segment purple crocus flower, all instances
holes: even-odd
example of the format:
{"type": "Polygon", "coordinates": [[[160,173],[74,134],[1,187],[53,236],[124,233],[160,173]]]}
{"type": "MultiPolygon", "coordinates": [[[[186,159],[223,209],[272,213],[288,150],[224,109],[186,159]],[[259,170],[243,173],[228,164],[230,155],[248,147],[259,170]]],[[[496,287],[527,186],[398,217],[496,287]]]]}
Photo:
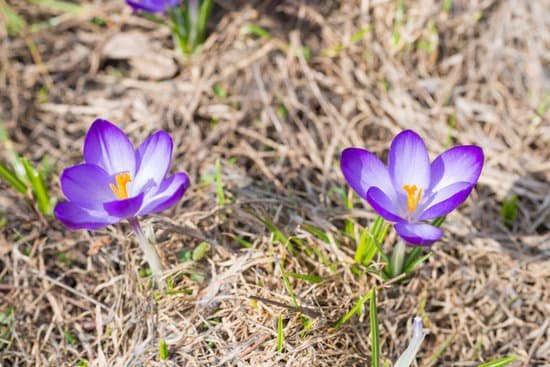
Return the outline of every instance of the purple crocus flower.
{"type": "Polygon", "coordinates": [[[475,146],[457,146],[446,151],[436,158],[431,164],[424,141],[414,131],[406,130],[397,135],[392,142],[389,152],[387,168],[373,153],[361,148],[347,148],[341,154],[341,168],[348,184],[373,207],[376,212],[385,219],[395,223],[395,228],[400,237],[409,244],[426,246],[441,238],[443,233],[440,229],[425,222],[447,214],[464,202],[472,190],[480,175],[484,159],[482,148],[475,146]]]}
{"type": "Polygon", "coordinates": [[[169,9],[176,7],[182,0],[126,0],[126,3],[131,6],[135,10],[142,10],[151,13],[160,13],[164,12],[169,9]]]}
{"type": "Polygon", "coordinates": [[[135,151],[130,141],[123,131],[109,121],[98,119],[93,122],[85,138],[84,147],[84,163],[73,166],[64,170],[61,177],[61,189],[69,201],[58,203],[54,211],[56,218],[70,229],[98,229],[125,219],[135,222],[135,217],[165,210],[180,200],[189,185],[189,177],[184,173],[176,173],[166,178],[170,166],[173,144],[170,135],[162,130],[148,137],[135,151]]]}

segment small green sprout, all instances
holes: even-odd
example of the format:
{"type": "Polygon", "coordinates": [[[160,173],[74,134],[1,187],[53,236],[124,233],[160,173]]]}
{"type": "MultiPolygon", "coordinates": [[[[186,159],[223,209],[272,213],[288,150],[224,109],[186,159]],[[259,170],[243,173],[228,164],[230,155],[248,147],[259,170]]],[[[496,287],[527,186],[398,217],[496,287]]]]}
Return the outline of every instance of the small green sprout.
{"type": "Polygon", "coordinates": [[[517,194],[512,196],[504,200],[502,204],[501,210],[501,214],[502,220],[504,225],[510,229],[512,228],[517,218],[518,212],[517,206],[518,198],[517,194]]]}

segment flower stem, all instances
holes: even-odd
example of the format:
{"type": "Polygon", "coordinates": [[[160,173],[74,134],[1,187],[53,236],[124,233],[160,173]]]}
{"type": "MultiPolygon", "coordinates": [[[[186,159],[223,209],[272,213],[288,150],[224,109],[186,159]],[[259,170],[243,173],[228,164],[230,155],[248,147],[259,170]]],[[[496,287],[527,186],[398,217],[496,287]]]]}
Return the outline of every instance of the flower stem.
{"type": "Polygon", "coordinates": [[[164,287],[160,278],[163,271],[161,260],[156,249],[154,245],[149,242],[144,234],[139,222],[137,218],[133,217],[128,220],[130,225],[136,236],[138,242],[143,252],[145,258],[149,265],[151,269],[154,281],[156,282],[159,288],[163,289],[164,287]]]}
{"type": "Polygon", "coordinates": [[[405,257],[406,245],[403,240],[399,239],[393,249],[390,260],[391,264],[392,276],[394,277],[401,274],[403,270],[404,259],[405,257]]]}

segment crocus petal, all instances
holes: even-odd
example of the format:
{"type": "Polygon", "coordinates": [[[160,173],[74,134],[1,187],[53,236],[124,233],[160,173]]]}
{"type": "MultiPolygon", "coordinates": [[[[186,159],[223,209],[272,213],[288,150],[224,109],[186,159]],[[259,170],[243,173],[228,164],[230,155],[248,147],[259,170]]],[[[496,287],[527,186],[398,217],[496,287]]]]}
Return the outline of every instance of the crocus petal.
{"type": "Polygon", "coordinates": [[[67,227],[71,229],[84,229],[93,230],[102,228],[110,224],[118,222],[121,219],[110,216],[103,210],[93,210],[84,208],[73,202],[59,202],[54,209],[54,214],[57,219],[67,227]]]}
{"type": "Polygon", "coordinates": [[[431,179],[430,190],[434,192],[457,182],[468,182],[474,185],[480,176],[483,165],[484,157],[482,149],[476,146],[457,146],[446,151],[437,157],[431,165],[431,179]]]}
{"type": "Polygon", "coordinates": [[[410,130],[405,130],[396,136],[393,140],[390,149],[388,159],[388,170],[397,192],[402,193],[404,185],[415,185],[425,191],[428,189],[430,181],[430,167],[429,156],[424,141],[414,132],[410,130]]]}
{"type": "Polygon", "coordinates": [[[181,0],[126,0],[126,3],[131,6],[135,10],[141,10],[154,13],[157,12],[165,12],[168,8],[172,8],[176,6],[181,0]]]}
{"type": "Polygon", "coordinates": [[[145,187],[149,185],[160,185],[167,173],[170,166],[173,146],[172,140],[169,134],[163,131],[159,131],[146,139],[139,147],[136,153],[137,171],[133,181],[132,190],[133,193],[138,193],[145,187]]]}
{"type": "Polygon", "coordinates": [[[409,244],[416,245],[427,246],[431,244],[441,238],[443,234],[442,230],[434,226],[428,224],[422,223],[411,223],[401,222],[395,224],[395,228],[400,237],[405,240],[409,244]]]}
{"type": "Polygon", "coordinates": [[[109,215],[120,218],[129,218],[135,216],[138,211],[142,205],[145,193],[140,193],[139,195],[126,199],[116,200],[102,204],[104,208],[109,215]]]}
{"type": "Polygon", "coordinates": [[[398,209],[394,203],[380,188],[376,187],[371,187],[367,193],[366,199],[376,212],[385,219],[389,221],[396,222],[401,222],[405,220],[398,215],[398,209]]]}
{"type": "Polygon", "coordinates": [[[449,213],[463,203],[471,192],[474,186],[474,185],[468,182],[457,182],[455,183],[443,188],[434,194],[429,205],[422,213],[419,217],[419,220],[425,220],[434,219],[449,213]]]}
{"type": "Polygon", "coordinates": [[[95,208],[99,206],[104,202],[113,200],[115,197],[108,185],[113,182],[111,178],[103,169],[98,166],[90,164],[80,164],[68,168],[64,170],[60,178],[62,191],[69,200],[82,206],[89,208],[95,208]]]}
{"type": "Polygon", "coordinates": [[[366,199],[368,190],[373,186],[378,187],[389,197],[395,199],[395,192],[387,169],[380,159],[367,150],[359,148],[348,148],[341,152],[340,162],[342,171],[347,182],[358,194],[362,198],[366,199]]]}
{"type": "Polygon", "coordinates": [[[139,215],[143,215],[162,211],[172,206],[180,200],[189,185],[189,177],[184,173],[177,173],[163,181],[156,193],[146,198],[140,211],[139,210],[139,215]]]}
{"type": "Polygon", "coordinates": [[[96,119],[87,133],[84,144],[84,158],[87,163],[97,165],[104,169],[109,175],[113,175],[128,171],[132,177],[135,172],[135,153],[132,144],[124,132],[116,126],[108,121],[100,119],[96,119]]]}

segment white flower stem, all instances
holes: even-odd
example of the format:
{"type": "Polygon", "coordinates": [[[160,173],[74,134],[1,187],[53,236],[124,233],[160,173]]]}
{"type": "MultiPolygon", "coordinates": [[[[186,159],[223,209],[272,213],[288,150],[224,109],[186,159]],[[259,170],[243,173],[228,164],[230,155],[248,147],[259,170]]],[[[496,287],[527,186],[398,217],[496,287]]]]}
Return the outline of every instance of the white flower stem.
{"type": "Polygon", "coordinates": [[[390,261],[391,261],[392,276],[397,276],[401,274],[403,269],[404,262],[406,249],[406,245],[403,240],[399,239],[393,249],[390,261]]]}
{"type": "Polygon", "coordinates": [[[426,334],[427,333],[423,330],[422,321],[420,317],[415,317],[413,323],[413,335],[407,348],[404,352],[396,362],[394,367],[409,367],[413,362],[420,348],[420,346],[426,334]]]}
{"type": "Polygon", "coordinates": [[[164,288],[161,277],[163,270],[162,263],[155,246],[148,241],[143,231],[137,218],[133,217],[128,220],[130,225],[136,236],[136,238],[143,252],[145,258],[149,265],[151,269],[153,278],[155,282],[160,289],[164,288]]]}

